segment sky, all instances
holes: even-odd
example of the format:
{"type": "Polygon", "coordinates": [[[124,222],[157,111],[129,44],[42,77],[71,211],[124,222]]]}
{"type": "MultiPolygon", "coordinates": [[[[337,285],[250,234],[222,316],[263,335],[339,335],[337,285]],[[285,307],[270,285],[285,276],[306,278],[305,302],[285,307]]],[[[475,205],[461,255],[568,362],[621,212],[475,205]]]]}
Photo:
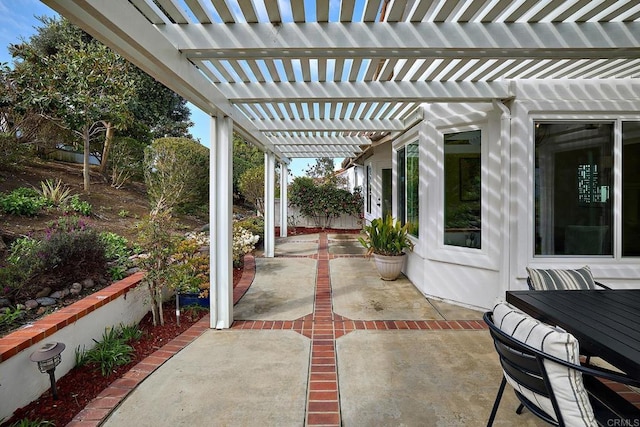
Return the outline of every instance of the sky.
{"type": "MultiPolygon", "coordinates": [[[[19,43],[23,39],[27,39],[35,33],[35,29],[40,23],[35,17],[40,16],[57,16],[56,12],[38,0],[0,0],[0,62],[11,64],[12,59],[8,52],[7,47],[11,44],[19,43]]],[[[195,125],[189,130],[193,136],[206,146],[210,147],[210,121],[209,116],[193,105],[189,104],[192,113],[191,118],[195,125]]],[[[304,171],[311,164],[315,163],[314,159],[292,159],[289,169],[293,177],[305,175],[304,171]]],[[[339,169],[341,159],[336,159],[335,164],[339,169]]]]}

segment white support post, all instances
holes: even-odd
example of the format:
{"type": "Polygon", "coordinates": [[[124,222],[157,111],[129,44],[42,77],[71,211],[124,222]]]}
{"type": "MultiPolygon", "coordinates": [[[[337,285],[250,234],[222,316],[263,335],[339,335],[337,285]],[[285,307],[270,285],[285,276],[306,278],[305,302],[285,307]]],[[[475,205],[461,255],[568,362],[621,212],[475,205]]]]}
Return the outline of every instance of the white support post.
{"type": "Polygon", "coordinates": [[[210,327],[218,329],[230,328],[233,320],[232,229],[232,197],[233,121],[228,117],[211,117],[210,177],[210,312],[210,327]]]}
{"type": "Polygon", "coordinates": [[[287,237],[288,233],[288,166],[286,163],[282,162],[280,164],[280,237],[287,237]]]}
{"type": "Polygon", "coordinates": [[[275,247],[275,196],[274,192],[275,182],[275,155],[271,152],[265,152],[265,170],[264,211],[265,209],[264,216],[265,237],[264,246],[264,256],[268,258],[274,257],[275,247]]]}

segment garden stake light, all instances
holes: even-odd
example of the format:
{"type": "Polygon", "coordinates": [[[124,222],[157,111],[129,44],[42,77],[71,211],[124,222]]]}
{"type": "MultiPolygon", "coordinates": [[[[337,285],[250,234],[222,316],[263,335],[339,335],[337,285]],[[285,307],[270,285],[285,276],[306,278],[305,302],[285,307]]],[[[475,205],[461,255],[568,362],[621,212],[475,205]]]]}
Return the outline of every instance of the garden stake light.
{"type": "Polygon", "coordinates": [[[40,372],[49,374],[53,399],[58,399],[55,377],[55,368],[61,363],[61,353],[65,348],[65,344],[61,343],[46,343],[43,347],[31,354],[30,361],[37,362],[40,372]]]}

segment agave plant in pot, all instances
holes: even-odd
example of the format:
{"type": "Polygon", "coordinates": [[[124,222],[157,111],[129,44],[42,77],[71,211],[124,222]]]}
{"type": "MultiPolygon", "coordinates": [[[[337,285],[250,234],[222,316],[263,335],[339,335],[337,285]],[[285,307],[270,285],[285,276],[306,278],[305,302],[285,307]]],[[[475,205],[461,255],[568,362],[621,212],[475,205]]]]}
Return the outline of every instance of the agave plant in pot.
{"type": "Polygon", "coordinates": [[[373,255],[377,270],[383,280],[396,280],[400,274],[406,257],[405,249],[409,251],[413,250],[414,245],[408,234],[407,223],[403,226],[400,222],[393,219],[390,214],[385,218],[377,218],[372,220],[370,224],[364,227],[365,237],[360,237],[359,241],[367,250],[367,256],[373,255]]]}

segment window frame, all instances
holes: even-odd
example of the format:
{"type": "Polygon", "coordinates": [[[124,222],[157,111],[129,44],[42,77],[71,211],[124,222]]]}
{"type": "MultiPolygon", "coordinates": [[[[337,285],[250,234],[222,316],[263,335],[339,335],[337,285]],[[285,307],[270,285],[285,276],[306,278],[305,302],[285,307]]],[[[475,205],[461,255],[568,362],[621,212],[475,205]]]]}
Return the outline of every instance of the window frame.
{"type": "Polygon", "coordinates": [[[612,183],[613,189],[610,193],[613,207],[612,218],[612,239],[613,255],[535,255],[535,222],[534,215],[528,215],[526,239],[527,263],[518,266],[518,270],[527,265],[544,265],[552,268],[556,265],[564,266],[571,265],[577,266],[586,263],[601,265],[617,265],[615,276],[621,275],[626,277],[626,269],[621,267],[628,265],[636,265],[632,268],[637,269],[638,256],[622,256],[622,143],[622,122],[639,122],[640,118],[637,114],[626,114],[622,112],[617,114],[605,113],[598,114],[577,112],[573,114],[547,112],[537,114],[529,113],[527,126],[528,130],[528,143],[527,158],[528,170],[527,174],[528,188],[528,198],[527,202],[528,212],[534,212],[535,206],[535,145],[534,141],[535,133],[535,122],[542,122],[613,123],[613,160],[612,183]]]}
{"type": "Polygon", "coordinates": [[[470,120],[463,123],[451,124],[445,121],[440,126],[438,121],[431,124],[427,132],[429,152],[429,162],[427,166],[427,178],[431,187],[428,198],[429,205],[433,210],[427,214],[430,218],[427,239],[428,253],[427,258],[436,261],[494,271],[499,271],[502,265],[500,248],[502,244],[502,223],[501,208],[503,200],[500,196],[502,189],[502,156],[489,156],[490,152],[502,152],[500,116],[490,112],[478,120],[470,120]],[[444,151],[445,135],[475,130],[481,130],[481,215],[482,221],[481,234],[481,248],[472,248],[445,244],[444,239],[445,222],[444,207],[444,161],[445,155],[444,151]]]}

